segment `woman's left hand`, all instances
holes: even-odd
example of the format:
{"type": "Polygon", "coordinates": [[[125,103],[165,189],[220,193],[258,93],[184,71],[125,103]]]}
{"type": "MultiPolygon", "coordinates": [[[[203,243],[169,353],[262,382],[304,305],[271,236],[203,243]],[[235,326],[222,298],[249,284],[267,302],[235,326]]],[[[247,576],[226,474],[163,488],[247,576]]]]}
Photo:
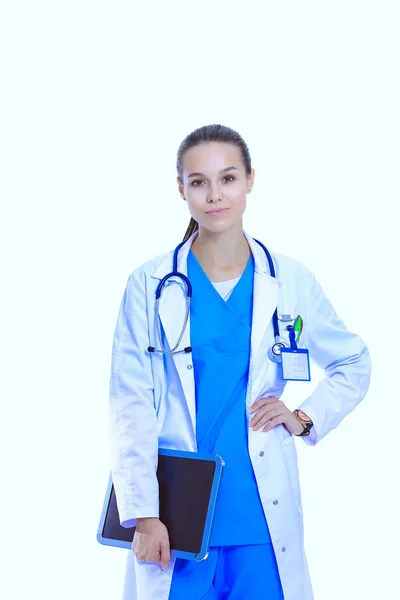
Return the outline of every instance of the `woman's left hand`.
{"type": "Polygon", "coordinates": [[[263,427],[262,431],[267,432],[277,425],[280,424],[284,425],[291,435],[299,435],[304,430],[303,426],[296,417],[285,405],[281,400],[276,397],[267,397],[265,398],[261,398],[254,403],[249,411],[254,414],[250,422],[250,425],[254,431],[258,430],[263,427]]]}

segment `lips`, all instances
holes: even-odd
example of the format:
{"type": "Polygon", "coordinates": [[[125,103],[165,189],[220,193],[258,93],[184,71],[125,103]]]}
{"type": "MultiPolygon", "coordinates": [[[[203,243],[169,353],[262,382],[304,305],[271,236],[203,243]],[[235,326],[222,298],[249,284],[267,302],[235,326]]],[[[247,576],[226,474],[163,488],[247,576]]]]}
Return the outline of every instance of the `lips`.
{"type": "Polygon", "coordinates": [[[223,209],[220,209],[207,212],[207,214],[213,216],[213,215],[217,215],[226,213],[229,209],[227,208],[223,209]]]}

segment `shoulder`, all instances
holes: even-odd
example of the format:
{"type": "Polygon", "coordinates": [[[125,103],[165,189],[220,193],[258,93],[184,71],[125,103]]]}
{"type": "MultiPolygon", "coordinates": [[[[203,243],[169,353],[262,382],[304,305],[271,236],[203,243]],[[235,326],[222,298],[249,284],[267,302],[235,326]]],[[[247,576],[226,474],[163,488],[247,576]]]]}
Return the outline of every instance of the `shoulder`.
{"type": "Polygon", "coordinates": [[[169,260],[171,261],[171,271],[172,269],[172,262],[173,250],[169,250],[143,263],[139,266],[129,275],[128,282],[143,282],[152,276],[163,262],[169,260]]]}
{"type": "Polygon", "coordinates": [[[277,278],[283,282],[286,282],[293,279],[308,282],[314,278],[314,274],[305,264],[298,260],[278,252],[271,250],[270,252],[273,259],[277,278]]]}
{"type": "Polygon", "coordinates": [[[281,283],[287,283],[300,278],[309,278],[313,273],[300,261],[277,251],[268,245],[262,249],[263,244],[246,232],[245,233],[249,244],[259,270],[260,271],[269,272],[268,262],[265,257],[264,250],[267,249],[272,259],[274,266],[276,279],[281,283]]]}

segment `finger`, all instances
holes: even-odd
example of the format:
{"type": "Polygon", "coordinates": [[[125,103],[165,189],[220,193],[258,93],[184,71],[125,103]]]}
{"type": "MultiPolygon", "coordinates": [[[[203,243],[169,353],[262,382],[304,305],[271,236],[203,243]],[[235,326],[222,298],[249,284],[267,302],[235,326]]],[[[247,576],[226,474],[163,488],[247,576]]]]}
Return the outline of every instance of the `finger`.
{"type": "Polygon", "coordinates": [[[147,560],[150,562],[155,563],[159,563],[161,559],[161,553],[160,549],[153,548],[149,554],[147,560]]]}
{"type": "Polygon", "coordinates": [[[250,412],[253,413],[265,406],[275,403],[279,399],[275,397],[264,397],[262,398],[261,398],[255,402],[253,404],[250,409],[250,412]]]}
{"type": "Polygon", "coordinates": [[[256,431],[260,429],[264,426],[273,421],[280,422],[280,423],[284,421],[285,420],[285,416],[281,413],[274,413],[276,414],[265,416],[257,425],[256,431]]]}
{"type": "Polygon", "coordinates": [[[163,570],[164,570],[168,567],[170,560],[170,546],[169,541],[168,539],[164,539],[160,541],[161,561],[161,565],[163,570]]]}
{"type": "Polygon", "coordinates": [[[269,401],[255,413],[253,416],[252,420],[255,418],[259,418],[259,415],[266,411],[267,410],[273,410],[279,408],[283,410],[289,410],[284,403],[280,399],[276,398],[273,398],[269,399],[265,399],[269,401]]]}
{"type": "Polygon", "coordinates": [[[143,550],[146,547],[147,535],[139,532],[136,529],[134,536],[132,544],[132,549],[133,549],[138,552],[143,550]]]}
{"type": "Polygon", "coordinates": [[[274,402],[278,401],[278,398],[274,397],[267,397],[265,398],[261,398],[254,403],[253,404],[250,409],[250,413],[254,413],[255,412],[260,408],[266,405],[274,403],[274,402]]]}
{"type": "Polygon", "coordinates": [[[250,422],[250,426],[253,427],[258,424],[258,423],[271,409],[267,407],[268,408],[262,407],[264,408],[259,409],[255,415],[252,418],[250,422]]]}
{"type": "Polygon", "coordinates": [[[144,563],[148,562],[147,554],[144,552],[137,552],[139,553],[135,553],[136,558],[141,562],[144,563]]]}
{"type": "Polygon", "coordinates": [[[132,549],[135,555],[140,561],[144,561],[148,560],[149,553],[151,541],[151,537],[149,535],[135,531],[134,538],[132,544],[132,549]]]}
{"type": "Polygon", "coordinates": [[[146,544],[147,554],[147,560],[150,562],[155,563],[160,562],[160,543],[157,538],[152,536],[151,538],[147,540],[147,546],[146,544]]]}
{"type": "Polygon", "coordinates": [[[267,432],[269,431],[276,426],[276,425],[281,424],[284,422],[284,415],[283,415],[276,417],[269,422],[262,430],[263,432],[267,432]]]}
{"type": "Polygon", "coordinates": [[[267,416],[266,416],[262,419],[260,421],[254,428],[253,426],[253,431],[257,431],[267,424],[272,420],[275,418],[277,418],[281,415],[269,415],[267,416]]]}
{"type": "Polygon", "coordinates": [[[139,549],[140,541],[139,543],[140,538],[140,534],[139,533],[135,531],[134,537],[133,539],[131,548],[135,555],[136,555],[139,549]]]}
{"type": "Polygon", "coordinates": [[[259,410],[255,416],[251,419],[250,425],[252,426],[253,430],[258,429],[264,424],[271,420],[273,418],[281,414],[285,413],[279,405],[278,407],[268,407],[267,409],[263,409],[259,410]]]}
{"type": "Polygon", "coordinates": [[[142,562],[146,562],[148,559],[148,551],[145,545],[141,541],[137,546],[134,551],[134,555],[136,556],[138,560],[142,562]]]}

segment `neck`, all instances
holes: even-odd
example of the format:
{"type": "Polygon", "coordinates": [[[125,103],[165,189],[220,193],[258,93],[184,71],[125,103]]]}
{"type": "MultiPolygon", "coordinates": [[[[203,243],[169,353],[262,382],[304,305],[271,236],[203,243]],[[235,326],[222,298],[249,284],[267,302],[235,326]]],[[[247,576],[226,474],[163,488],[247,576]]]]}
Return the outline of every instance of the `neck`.
{"type": "Polygon", "coordinates": [[[251,252],[246,239],[244,235],[241,221],[228,231],[221,233],[217,233],[211,232],[200,227],[198,235],[192,245],[191,250],[202,265],[213,267],[230,268],[247,264],[251,252]]]}

